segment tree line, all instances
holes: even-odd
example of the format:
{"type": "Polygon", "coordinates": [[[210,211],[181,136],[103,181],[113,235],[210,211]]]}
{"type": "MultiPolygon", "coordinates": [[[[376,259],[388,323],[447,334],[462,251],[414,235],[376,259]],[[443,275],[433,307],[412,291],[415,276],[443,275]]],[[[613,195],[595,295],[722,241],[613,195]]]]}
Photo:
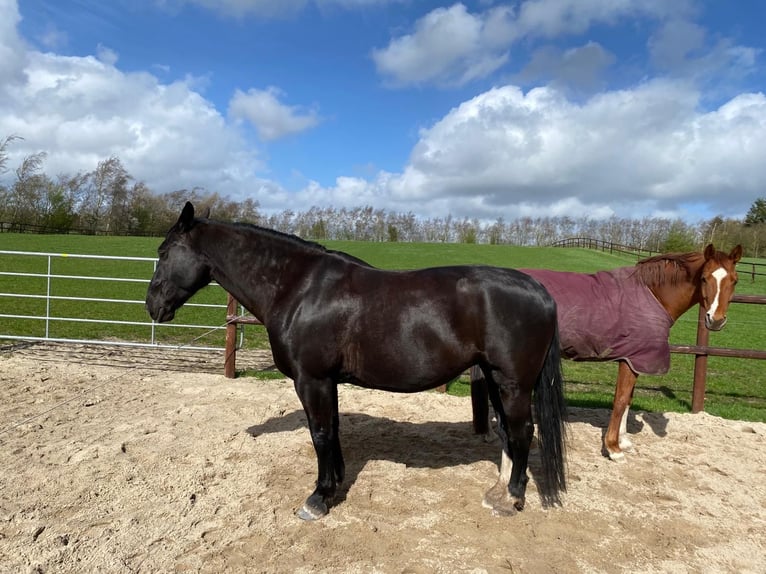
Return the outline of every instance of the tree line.
{"type": "MultiPolygon", "coordinates": [[[[475,218],[453,216],[430,218],[417,217],[413,212],[396,213],[367,206],[353,208],[313,207],[302,211],[287,208],[278,213],[266,214],[261,211],[258,202],[248,198],[239,202],[202,188],[182,189],[167,193],[155,193],[148,186],[132,177],[115,155],[101,160],[92,171],[50,176],[44,171],[45,151],[25,157],[0,187],[0,229],[7,231],[128,235],[163,235],[175,221],[184,203],[191,200],[200,211],[209,207],[215,219],[253,223],[314,240],[342,240],[506,244],[525,246],[543,246],[569,237],[585,237],[659,252],[695,250],[712,241],[723,249],[741,243],[749,257],[763,256],[766,248],[766,198],[757,198],[743,220],[719,217],[691,224],[680,219],[650,218],[633,219],[614,217],[599,220],[586,217],[525,217],[509,220],[499,217],[494,222],[482,222],[475,218]]],[[[17,137],[10,136],[0,141],[0,175],[8,175],[8,147],[17,137]]]]}

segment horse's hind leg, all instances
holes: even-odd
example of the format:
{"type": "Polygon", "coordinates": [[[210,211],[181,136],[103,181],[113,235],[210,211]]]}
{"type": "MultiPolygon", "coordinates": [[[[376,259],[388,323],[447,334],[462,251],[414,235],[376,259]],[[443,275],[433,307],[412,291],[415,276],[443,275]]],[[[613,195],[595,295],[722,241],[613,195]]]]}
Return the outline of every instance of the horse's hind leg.
{"type": "Polygon", "coordinates": [[[315,520],[327,514],[337,488],[337,483],[343,479],[344,471],[344,464],[341,451],[338,431],[339,423],[337,385],[331,380],[310,380],[301,377],[295,381],[296,391],[302,403],[307,417],[313,445],[317,456],[318,476],[315,489],[296,514],[304,520],[315,520]]]}
{"type": "Polygon", "coordinates": [[[333,430],[332,453],[332,460],[334,464],[334,473],[337,485],[342,483],[345,477],[345,464],[342,453],[339,436],[339,416],[338,393],[337,384],[333,384],[333,430]]]}
{"type": "Polygon", "coordinates": [[[488,396],[494,409],[497,426],[497,433],[502,446],[501,453],[500,475],[495,485],[486,492],[482,502],[483,506],[490,509],[494,509],[508,494],[508,485],[510,481],[512,465],[511,452],[509,449],[508,438],[507,423],[498,388],[490,371],[486,370],[484,373],[484,380],[487,387],[488,396]]]}
{"type": "Polygon", "coordinates": [[[485,440],[489,440],[490,425],[487,378],[480,366],[475,365],[470,368],[470,385],[472,406],[473,426],[475,434],[484,435],[485,440]]]}
{"type": "Polygon", "coordinates": [[[630,368],[626,361],[619,361],[618,375],[614,398],[612,411],[608,427],[604,437],[604,448],[609,458],[614,461],[625,462],[624,452],[631,452],[633,445],[627,436],[626,429],[627,418],[636,382],[638,377],[630,368]]]}
{"type": "Polygon", "coordinates": [[[517,382],[506,378],[496,372],[487,377],[489,396],[497,415],[499,433],[503,447],[499,481],[485,494],[483,505],[492,509],[495,514],[509,515],[524,509],[526,488],[528,480],[527,470],[529,451],[534,431],[531,414],[531,393],[521,391],[517,382]],[[494,381],[495,376],[499,379],[500,383],[494,381]]]}

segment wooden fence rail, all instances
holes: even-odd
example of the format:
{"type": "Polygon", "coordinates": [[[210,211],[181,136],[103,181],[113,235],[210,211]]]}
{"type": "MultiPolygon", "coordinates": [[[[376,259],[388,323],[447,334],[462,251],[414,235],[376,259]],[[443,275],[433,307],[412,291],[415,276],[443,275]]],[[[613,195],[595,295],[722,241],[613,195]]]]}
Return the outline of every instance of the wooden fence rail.
{"type": "MultiPolygon", "coordinates": [[[[766,359],[766,350],[740,349],[709,346],[709,332],[704,323],[704,310],[700,307],[697,332],[695,345],[671,345],[671,353],[690,354],[695,355],[692,397],[692,412],[696,413],[704,410],[704,405],[707,371],[707,356],[716,356],[752,359],[766,359]]],[[[263,324],[253,316],[241,316],[237,314],[238,303],[230,294],[227,309],[227,323],[224,373],[226,377],[231,378],[236,377],[236,349],[237,325],[258,325],[263,324]]],[[[766,304],[766,296],[758,295],[735,295],[731,303],[756,304],[766,304]]]]}
{"type": "MultiPolygon", "coordinates": [[[[592,249],[610,253],[618,253],[633,256],[638,260],[660,254],[661,252],[645,248],[615,243],[597,239],[580,237],[574,237],[561,240],[550,245],[554,247],[570,247],[592,249]]],[[[739,274],[749,276],[752,282],[758,276],[766,276],[766,263],[761,262],[741,261],[737,265],[737,270],[739,274]]]]}
{"type": "MultiPolygon", "coordinates": [[[[704,410],[707,369],[707,356],[716,356],[752,359],[766,359],[766,350],[737,349],[709,346],[709,331],[704,325],[705,310],[699,306],[698,325],[695,345],[671,345],[671,352],[695,355],[692,397],[692,412],[697,413],[704,410]]],[[[731,303],[766,304],[766,296],[756,295],[734,295],[731,303]]]]}

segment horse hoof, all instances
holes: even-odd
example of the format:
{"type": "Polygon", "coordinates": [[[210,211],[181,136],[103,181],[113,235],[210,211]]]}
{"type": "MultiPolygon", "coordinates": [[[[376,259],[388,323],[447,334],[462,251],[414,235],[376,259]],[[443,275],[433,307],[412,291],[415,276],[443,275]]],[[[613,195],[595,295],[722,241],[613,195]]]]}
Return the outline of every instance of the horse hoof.
{"type": "Polygon", "coordinates": [[[620,446],[621,451],[624,452],[631,453],[635,451],[634,447],[632,443],[632,442],[627,441],[625,442],[621,442],[619,446],[620,446]]]}
{"type": "Polygon", "coordinates": [[[499,480],[494,486],[485,493],[482,502],[482,506],[489,509],[494,509],[497,505],[501,504],[504,498],[508,495],[507,486],[501,482],[499,480]]]}
{"type": "Polygon", "coordinates": [[[321,518],[328,514],[328,509],[327,505],[323,503],[315,504],[311,504],[307,501],[301,508],[296,511],[296,516],[305,521],[313,521],[321,518]]]}
{"type": "Polygon", "coordinates": [[[491,514],[494,516],[503,517],[513,516],[524,509],[525,500],[513,497],[509,497],[504,500],[499,501],[493,506],[491,514]]]}
{"type": "Polygon", "coordinates": [[[625,463],[627,460],[624,453],[622,452],[613,452],[615,453],[610,452],[608,456],[609,456],[609,459],[615,462],[621,463],[625,463]]]}

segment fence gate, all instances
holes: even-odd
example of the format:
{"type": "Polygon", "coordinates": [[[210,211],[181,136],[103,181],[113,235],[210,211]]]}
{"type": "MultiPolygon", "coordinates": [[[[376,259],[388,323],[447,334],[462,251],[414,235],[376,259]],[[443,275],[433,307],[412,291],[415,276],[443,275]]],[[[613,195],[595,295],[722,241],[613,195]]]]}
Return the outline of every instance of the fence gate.
{"type": "Polygon", "coordinates": [[[184,306],[199,310],[185,315],[193,317],[206,315],[212,320],[162,324],[154,323],[144,309],[146,289],[157,263],[157,258],[66,254],[0,250],[0,339],[26,341],[41,341],[86,344],[102,344],[139,347],[174,348],[194,338],[194,334],[207,331],[218,331],[220,343],[193,345],[194,349],[224,351],[222,319],[226,313],[225,291],[215,283],[212,288],[220,291],[220,304],[189,302],[184,306]],[[161,336],[164,329],[174,330],[174,341],[161,336]]]}

